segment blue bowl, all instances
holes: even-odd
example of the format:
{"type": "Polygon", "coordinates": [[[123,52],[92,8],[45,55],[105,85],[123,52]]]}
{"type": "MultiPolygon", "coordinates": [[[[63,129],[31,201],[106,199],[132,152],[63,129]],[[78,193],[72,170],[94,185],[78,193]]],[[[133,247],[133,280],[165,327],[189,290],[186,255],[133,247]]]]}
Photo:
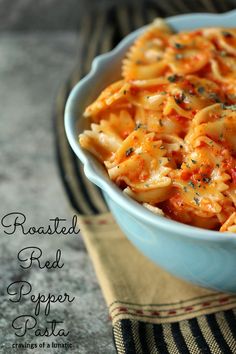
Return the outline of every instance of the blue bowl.
{"type": "MultiPolygon", "coordinates": [[[[86,119],[83,118],[82,114],[86,106],[94,100],[101,91],[109,84],[120,78],[121,62],[127,50],[135,39],[146,28],[145,26],[125,37],[115,49],[94,59],[90,73],[74,87],[67,101],[65,112],[65,126],[67,137],[72,148],[84,165],[84,170],[87,178],[101,188],[111,211],[120,227],[131,242],[147,257],[173,274],[195,284],[218,290],[236,293],[236,234],[212,231],[186,225],[154,214],[127,196],[111,181],[102,165],[88,152],[82,149],[78,142],[78,134],[88,127],[86,119]]],[[[200,27],[219,26],[234,27],[236,22],[236,10],[222,14],[209,14],[203,13],[183,15],[167,18],[167,23],[176,31],[194,29],[200,27]]]]}

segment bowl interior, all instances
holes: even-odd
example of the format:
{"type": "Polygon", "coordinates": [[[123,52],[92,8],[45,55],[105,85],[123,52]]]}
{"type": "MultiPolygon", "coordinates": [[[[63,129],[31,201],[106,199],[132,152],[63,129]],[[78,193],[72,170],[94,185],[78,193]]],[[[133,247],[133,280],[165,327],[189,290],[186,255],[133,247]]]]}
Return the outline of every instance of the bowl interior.
{"type": "MultiPolygon", "coordinates": [[[[218,239],[235,237],[235,234],[225,234],[214,231],[205,230],[187,225],[155,215],[135,201],[130,198],[126,195],[111,181],[102,165],[88,152],[81,148],[78,142],[78,134],[89,127],[89,121],[82,116],[83,112],[86,106],[92,102],[105,87],[121,77],[120,73],[122,60],[131,44],[140,33],[145,30],[146,25],[125,37],[117,47],[110,52],[99,56],[94,59],[90,73],[86,76],[75,86],[70,95],[66,105],[65,114],[65,127],[67,136],[71,146],[76,154],[84,164],[85,173],[88,178],[106,192],[112,198],[123,207],[139,217],[144,218],[153,224],[158,224],[167,229],[176,229],[178,226],[178,232],[187,235],[194,233],[193,237],[210,238],[214,235],[218,239]]],[[[174,31],[189,30],[201,27],[221,26],[224,27],[235,27],[236,19],[236,10],[223,14],[195,14],[174,16],[166,19],[167,23],[172,27],[174,31]]]]}

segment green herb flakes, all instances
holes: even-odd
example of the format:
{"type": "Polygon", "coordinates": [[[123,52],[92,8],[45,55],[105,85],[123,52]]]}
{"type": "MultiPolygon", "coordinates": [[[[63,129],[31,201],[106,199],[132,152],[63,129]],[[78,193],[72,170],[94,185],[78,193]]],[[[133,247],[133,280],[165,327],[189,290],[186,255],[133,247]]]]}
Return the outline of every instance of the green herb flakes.
{"type": "Polygon", "coordinates": [[[222,35],[227,38],[229,38],[233,37],[232,33],[231,33],[227,31],[222,31],[222,35]]]}
{"type": "Polygon", "coordinates": [[[195,197],[194,196],[194,200],[197,206],[198,205],[200,204],[199,198],[195,197]]]}
{"type": "Polygon", "coordinates": [[[223,104],[221,105],[222,109],[226,109],[234,111],[236,111],[236,104],[230,105],[223,104]]]}
{"type": "Polygon", "coordinates": [[[132,154],[134,150],[131,146],[131,148],[127,149],[125,153],[127,157],[131,154],[132,154]]]}
{"type": "Polygon", "coordinates": [[[180,53],[177,53],[175,56],[175,58],[176,60],[180,60],[184,58],[184,55],[180,53]]]}
{"type": "Polygon", "coordinates": [[[137,129],[141,128],[142,124],[140,123],[136,124],[136,127],[133,129],[135,130],[139,130],[137,129]]]}
{"type": "Polygon", "coordinates": [[[193,188],[195,188],[195,186],[193,182],[191,181],[189,181],[188,184],[193,188]]]}
{"type": "Polygon", "coordinates": [[[222,57],[226,57],[227,56],[227,52],[223,50],[220,52],[220,56],[222,57]]]}
{"type": "Polygon", "coordinates": [[[212,92],[213,93],[209,93],[209,98],[213,100],[217,103],[221,103],[221,101],[219,97],[216,93],[212,92]]]}
{"type": "Polygon", "coordinates": [[[208,183],[212,180],[211,179],[210,177],[203,177],[202,180],[203,182],[208,183]]]}
{"type": "Polygon", "coordinates": [[[198,87],[197,91],[199,92],[197,93],[203,94],[205,92],[205,88],[203,86],[199,86],[201,87],[198,87]]]}
{"type": "Polygon", "coordinates": [[[179,95],[174,97],[176,103],[179,104],[183,102],[186,96],[185,96],[184,92],[181,92],[179,95]]]}
{"type": "Polygon", "coordinates": [[[176,82],[176,81],[178,77],[175,73],[174,75],[168,76],[167,78],[169,82],[176,82]]]}
{"type": "Polygon", "coordinates": [[[176,42],[174,45],[175,48],[178,49],[183,49],[185,46],[183,44],[179,43],[176,42]]]}

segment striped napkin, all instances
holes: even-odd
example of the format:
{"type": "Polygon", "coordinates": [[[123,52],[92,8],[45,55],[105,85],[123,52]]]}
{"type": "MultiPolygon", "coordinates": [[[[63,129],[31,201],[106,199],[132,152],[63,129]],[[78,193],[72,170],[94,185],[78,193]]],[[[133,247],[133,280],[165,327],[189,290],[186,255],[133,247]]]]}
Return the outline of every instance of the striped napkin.
{"type": "Polygon", "coordinates": [[[224,1],[214,2],[209,0],[194,2],[180,0],[173,2],[165,0],[161,1],[140,3],[128,6],[112,6],[103,11],[96,8],[97,14],[95,18],[92,13],[86,16],[80,27],[80,52],[77,66],[68,81],[62,88],[57,98],[54,121],[56,141],[57,160],[62,181],[72,207],[79,216],[79,225],[92,260],[108,307],[113,326],[114,340],[118,354],[191,353],[195,354],[208,353],[218,354],[225,353],[236,353],[236,296],[212,291],[194,286],[174,277],[155,265],[140,253],[125,237],[115,222],[108,210],[101,191],[87,180],[83,172],[83,168],[69,146],[65,134],[63,121],[65,102],[72,87],[83,75],[89,71],[92,59],[97,55],[111,49],[126,35],[133,30],[151,21],[156,17],[163,17],[185,12],[215,12],[231,10],[229,3],[224,1]]]}

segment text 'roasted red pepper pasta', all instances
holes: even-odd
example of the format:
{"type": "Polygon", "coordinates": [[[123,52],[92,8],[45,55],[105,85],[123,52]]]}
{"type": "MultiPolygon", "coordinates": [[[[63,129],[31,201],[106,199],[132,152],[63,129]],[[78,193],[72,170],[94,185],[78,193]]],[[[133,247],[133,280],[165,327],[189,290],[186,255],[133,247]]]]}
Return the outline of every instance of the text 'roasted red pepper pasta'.
{"type": "Polygon", "coordinates": [[[155,213],[191,225],[214,230],[236,232],[236,29],[229,28],[203,28],[188,32],[173,33],[164,21],[158,19],[146,29],[129,50],[123,62],[121,79],[107,87],[93,103],[86,108],[84,114],[91,122],[91,129],[83,132],[79,137],[80,145],[91,152],[104,164],[111,179],[127,194],[155,213]]]}

